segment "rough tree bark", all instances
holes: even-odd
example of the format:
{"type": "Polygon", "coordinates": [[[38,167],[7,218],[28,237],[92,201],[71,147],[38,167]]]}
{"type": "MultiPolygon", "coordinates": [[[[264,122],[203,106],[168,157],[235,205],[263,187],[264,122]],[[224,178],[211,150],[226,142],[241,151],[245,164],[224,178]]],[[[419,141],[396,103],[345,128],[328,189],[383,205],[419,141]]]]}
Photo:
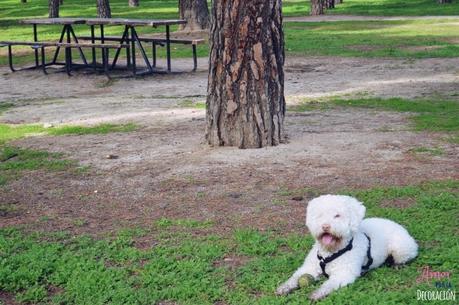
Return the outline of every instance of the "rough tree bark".
{"type": "Polygon", "coordinates": [[[97,0],[97,14],[99,18],[111,18],[111,9],[110,7],[109,0],[97,0]]]}
{"type": "Polygon", "coordinates": [[[328,9],[334,9],[335,7],[335,0],[325,0],[325,8],[328,9]]]}
{"type": "Polygon", "coordinates": [[[129,0],[129,6],[132,7],[138,7],[139,5],[139,0],[129,0]]]}
{"type": "Polygon", "coordinates": [[[49,18],[58,18],[59,16],[59,4],[60,6],[59,0],[49,0],[48,2],[49,14],[49,18]]]}
{"type": "Polygon", "coordinates": [[[187,24],[181,26],[179,30],[190,31],[195,31],[204,30],[209,28],[209,11],[207,3],[207,0],[179,0],[179,9],[180,19],[183,19],[187,21],[187,24]]]}
{"type": "Polygon", "coordinates": [[[311,0],[311,6],[310,15],[314,15],[312,16],[319,15],[323,15],[324,13],[324,2],[329,0],[311,0]]]}
{"type": "Polygon", "coordinates": [[[284,37],[282,29],[281,0],[214,0],[212,8],[212,20],[210,38],[210,67],[209,71],[206,122],[206,139],[211,146],[237,146],[241,148],[257,148],[277,145],[283,142],[285,138],[283,125],[285,113],[284,82],[284,37]]]}

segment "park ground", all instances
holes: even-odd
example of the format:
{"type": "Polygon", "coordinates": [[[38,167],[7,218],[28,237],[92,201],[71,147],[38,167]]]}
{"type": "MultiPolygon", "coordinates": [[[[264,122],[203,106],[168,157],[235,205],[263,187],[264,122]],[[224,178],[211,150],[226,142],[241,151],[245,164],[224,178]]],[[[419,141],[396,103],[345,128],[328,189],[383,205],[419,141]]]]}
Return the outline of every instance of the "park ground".
{"type": "MultiPolygon", "coordinates": [[[[415,283],[422,267],[452,272],[450,283],[454,289],[458,286],[459,220],[459,17],[439,17],[362,20],[367,17],[340,17],[329,20],[286,22],[286,96],[288,108],[285,124],[289,141],[277,147],[249,150],[225,147],[212,149],[204,142],[207,71],[206,47],[201,48],[198,72],[190,73],[192,66],[187,49],[175,49],[174,69],[185,73],[130,79],[107,80],[104,76],[79,73],[70,78],[59,72],[44,76],[39,71],[10,73],[6,67],[0,67],[0,304],[303,304],[314,287],[305,288],[285,297],[274,296],[274,289],[298,267],[313,242],[303,224],[307,200],[321,194],[336,193],[352,195],[366,203],[368,216],[387,217],[404,225],[420,244],[420,255],[414,262],[399,270],[383,267],[371,272],[351,286],[334,293],[319,304],[416,304],[416,290],[435,290],[434,282],[415,283]]],[[[394,7],[395,13],[384,15],[422,15],[429,2],[419,2],[418,11],[410,6],[403,10],[394,1],[381,1],[381,7],[394,7]]],[[[381,16],[377,6],[365,14],[360,1],[348,1],[338,12],[381,16]]],[[[287,18],[305,14],[301,1],[285,1],[287,18]]],[[[30,35],[13,25],[10,17],[18,14],[9,11],[3,20],[7,35],[30,35]]],[[[432,6],[434,15],[453,15],[455,4],[445,7],[432,6]]],[[[161,1],[165,17],[175,17],[171,2],[161,1]]],[[[19,63],[30,61],[30,54],[25,51],[19,63]]]]}

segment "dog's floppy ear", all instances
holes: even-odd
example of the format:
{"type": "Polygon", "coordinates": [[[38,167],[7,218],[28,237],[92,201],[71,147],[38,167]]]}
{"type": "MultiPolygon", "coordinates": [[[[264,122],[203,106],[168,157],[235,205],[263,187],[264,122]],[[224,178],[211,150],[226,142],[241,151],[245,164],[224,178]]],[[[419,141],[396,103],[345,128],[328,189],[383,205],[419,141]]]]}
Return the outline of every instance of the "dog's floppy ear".
{"type": "Polygon", "coordinates": [[[365,215],[366,210],[365,206],[361,202],[354,198],[350,197],[347,203],[349,211],[350,223],[351,229],[353,232],[357,232],[359,228],[359,226],[365,215]]]}

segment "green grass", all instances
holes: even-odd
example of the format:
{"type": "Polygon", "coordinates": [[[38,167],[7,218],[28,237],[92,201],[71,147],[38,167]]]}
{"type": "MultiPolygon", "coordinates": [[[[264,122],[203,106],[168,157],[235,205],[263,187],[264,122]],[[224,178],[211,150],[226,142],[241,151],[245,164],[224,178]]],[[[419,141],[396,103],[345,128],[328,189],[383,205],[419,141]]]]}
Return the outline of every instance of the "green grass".
{"type": "Polygon", "coordinates": [[[77,164],[73,161],[66,160],[62,154],[51,153],[44,151],[38,151],[9,146],[5,145],[10,141],[30,136],[43,135],[51,135],[55,136],[72,135],[105,134],[116,132],[128,132],[136,130],[138,126],[134,124],[130,123],[121,125],[109,124],[102,124],[88,127],[82,126],[63,126],[52,128],[45,128],[39,125],[16,125],[0,124],[0,186],[4,185],[9,181],[28,171],[35,170],[62,171],[76,170],[80,172],[84,171],[86,167],[77,167],[77,164]]]}
{"type": "Polygon", "coordinates": [[[9,141],[18,139],[30,136],[43,135],[63,136],[64,135],[77,135],[100,134],[106,134],[116,132],[130,132],[138,129],[138,125],[131,123],[118,125],[116,124],[109,124],[105,123],[94,126],[62,126],[49,128],[45,128],[41,125],[22,125],[0,124],[0,145],[9,141]]]}
{"type": "Polygon", "coordinates": [[[443,149],[435,147],[419,147],[411,149],[411,152],[418,154],[428,154],[434,156],[441,156],[445,153],[443,149]]]}
{"type": "MultiPolygon", "coordinates": [[[[439,5],[436,1],[426,0],[419,0],[405,1],[405,2],[398,0],[345,0],[344,3],[337,5],[335,9],[329,10],[325,14],[367,15],[374,16],[425,16],[448,15],[459,15],[459,1],[453,0],[453,3],[445,5],[439,5]]],[[[304,16],[309,15],[309,1],[297,0],[291,0],[287,1],[284,1],[284,12],[286,16],[304,16]]]]}
{"type": "Polygon", "coordinates": [[[130,132],[134,131],[138,129],[138,125],[134,124],[135,123],[121,124],[122,125],[104,123],[99,125],[93,126],[64,126],[53,128],[48,129],[47,133],[50,135],[60,136],[61,135],[78,135],[99,134],[105,134],[117,132],[130,132]]]}
{"type": "Polygon", "coordinates": [[[191,100],[183,100],[183,101],[179,103],[180,108],[181,107],[188,108],[202,109],[206,109],[206,103],[204,102],[194,102],[191,100]]]}
{"type": "MultiPolygon", "coordinates": [[[[313,241],[311,237],[292,233],[286,235],[270,232],[262,232],[248,228],[235,230],[232,234],[221,236],[210,234],[193,234],[195,220],[188,220],[184,222],[171,220],[173,226],[163,219],[168,225],[154,226],[148,230],[124,230],[115,237],[96,240],[85,236],[72,237],[61,232],[48,236],[38,233],[28,234],[14,228],[0,228],[0,290],[11,293],[18,302],[48,304],[155,304],[168,301],[183,305],[224,303],[230,305],[305,304],[307,295],[320,284],[296,291],[289,296],[278,297],[273,294],[278,284],[287,279],[302,262],[313,241]],[[156,243],[147,249],[135,248],[135,237],[152,234],[156,243]]],[[[455,287],[459,280],[459,246],[458,242],[459,181],[442,181],[409,186],[343,191],[365,202],[368,216],[387,217],[404,225],[420,244],[419,258],[400,270],[384,267],[376,269],[349,286],[335,292],[319,304],[415,304],[416,289],[433,290],[433,282],[417,284],[416,280],[423,266],[429,266],[436,271],[452,271],[451,283],[455,287]],[[389,202],[408,200],[413,204],[403,209],[390,207],[389,202]]]]}
{"type": "MultiPolygon", "coordinates": [[[[451,57],[459,55],[459,44],[457,40],[458,24],[447,20],[410,20],[406,21],[375,21],[315,23],[285,23],[287,50],[294,54],[381,57],[406,57],[410,58],[429,57],[451,57]],[[427,46],[427,51],[421,48],[427,46]]],[[[351,14],[379,15],[384,12],[388,15],[459,15],[459,2],[455,0],[452,5],[439,5],[431,0],[417,0],[409,3],[398,0],[379,0],[375,3],[362,0],[349,0],[331,12],[351,14]]],[[[0,0],[2,7],[0,11],[0,28],[2,32],[2,40],[31,40],[32,30],[30,26],[17,24],[19,19],[34,17],[47,17],[47,1],[43,0],[30,1],[26,4],[22,4],[15,0],[0,0]]],[[[139,8],[129,8],[124,0],[111,1],[113,17],[150,18],[178,18],[177,1],[163,0],[144,0],[139,8]]],[[[94,17],[96,13],[93,0],[67,1],[61,8],[61,17],[94,17]]],[[[307,15],[309,9],[307,1],[290,0],[283,3],[285,16],[307,15]]],[[[38,26],[38,37],[42,40],[56,40],[60,32],[60,26],[38,26]]],[[[21,47],[15,58],[16,63],[22,64],[33,61],[31,48],[21,47]]],[[[173,48],[173,57],[191,58],[191,51],[189,47],[178,45],[173,48]]],[[[144,34],[164,32],[163,28],[138,27],[139,33],[144,34]]],[[[107,35],[121,35],[122,27],[106,27],[107,35]]],[[[88,35],[89,28],[84,25],[74,27],[78,35],[88,35]]],[[[198,56],[208,56],[208,45],[199,45],[198,56]]],[[[7,65],[6,48],[0,50],[0,65],[7,65]]],[[[164,48],[160,48],[158,56],[164,57],[164,48]]]]}
{"type": "Polygon", "coordinates": [[[432,131],[451,132],[456,135],[459,131],[459,101],[425,100],[410,100],[399,98],[384,99],[374,98],[366,99],[337,99],[325,100],[321,102],[311,102],[307,101],[299,105],[291,107],[291,111],[305,111],[317,109],[327,109],[331,107],[356,107],[392,111],[413,113],[412,119],[414,129],[420,131],[425,130],[432,131]]]}
{"type": "Polygon", "coordinates": [[[14,106],[12,103],[3,102],[1,103],[0,104],[0,115],[4,112],[10,109],[14,106]]]}
{"type": "Polygon", "coordinates": [[[428,20],[386,21],[353,21],[306,23],[286,23],[285,30],[286,47],[289,52],[298,55],[319,56],[317,55],[340,56],[377,57],[414,58],[439,57],[459,57],[459,42],[456,37],[459,30],[459,23],[451,23],[451,21],[430,19],[428,20]]]}
{"type": "Polygon", "coordinates": [[[76,162],[65,159],[63,154],[36,150],[26,149],[8,146],[0,147],[0,186],[17,177],[23,173],[29,171],[39,170],[54,171],[67,171],[78,168],[76,162]]]}

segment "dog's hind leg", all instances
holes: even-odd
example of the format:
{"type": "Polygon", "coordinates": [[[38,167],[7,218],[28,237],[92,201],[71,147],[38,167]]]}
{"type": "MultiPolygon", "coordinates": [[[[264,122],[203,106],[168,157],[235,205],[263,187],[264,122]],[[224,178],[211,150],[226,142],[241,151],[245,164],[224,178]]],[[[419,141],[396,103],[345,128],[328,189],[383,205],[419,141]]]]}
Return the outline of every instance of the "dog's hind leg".
{"type": "Polygon", "coordinates": [[[393,263],[395,266],[404,264],[410,261],[416,257],[418,253],[418,246],[415,240],[406,232],[397,232],[400,234],[391,240],[388,246],[389,253],[393,259],[393,263]]]}

